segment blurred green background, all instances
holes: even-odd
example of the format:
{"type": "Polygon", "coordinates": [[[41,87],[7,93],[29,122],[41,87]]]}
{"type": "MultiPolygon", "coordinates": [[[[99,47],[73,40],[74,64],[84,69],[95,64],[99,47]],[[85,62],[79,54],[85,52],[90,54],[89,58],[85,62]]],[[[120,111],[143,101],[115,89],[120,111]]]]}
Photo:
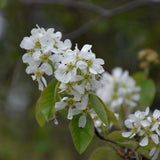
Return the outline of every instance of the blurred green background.
{"type": "MultiPolygon", "coordinates": [[[[139,70],[138,52],[143,49],[150,48],[160,53],[160,3],[150,3],[134,5],[143,1],[141,0],[136,1],[132,0],[80,0],[82,1],[56,0],[0,0],[0,88],[0,160],[51,160],[87,160],[95,147],[105,145],[95,137],[86,152],[81,155],[78,154],[73,144],[68,127],[68,121],[58,117],[59,125],[55,126],[53,122],[48,123],[45,127],[41,128],[37,124],[34,116],[35,110],[35,104],[40,94],[37,88],[37,83],[32,81],[30,77],[25,72],[25,64],[23,64],[21,58],[25,51],[20,49],[19,45],[24,36],[30,36],[30,30],[37,24],[41,27],[47,28],[52,27],[63,33],[64,39],[69,38],[73,41],[73,48],[77,42],[80,49],[86,43],[93,45],[92,51],[96,53],[97,57],[105,59],[105,68],[108,72],[113,68],[119,66],[130,71],[131,74],[139,70]],[[109,14],[105,15],[100,14],[99,10],[96,5],[109,10],[109,14]],[[122,11],[110,12],[120,6],[123,6],[122,11]],[[126,6],[128,3],[131,5],[126,6]]],[[[157,90],[156,96],[152,108],[160,108],[160,66],[153,66],[149,76],[156,82],[157,90]]]]}

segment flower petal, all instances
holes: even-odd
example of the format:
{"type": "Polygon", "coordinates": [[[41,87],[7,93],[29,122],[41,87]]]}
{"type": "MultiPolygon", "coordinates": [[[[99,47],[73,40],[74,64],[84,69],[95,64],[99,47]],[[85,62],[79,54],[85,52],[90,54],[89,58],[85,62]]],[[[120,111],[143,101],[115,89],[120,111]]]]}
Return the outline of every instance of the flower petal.
{"type": "Polygon", "coordinates": [[[87,121],[86,116],[87,115],[82,114],[84,115],[80,116],[78,126],[82,128],[84,128],[86,124],[87,121]]]}
{"type": "Polygon", "coordinates": [[[152,133],[151,138],[155,144],[158,144],[159,142],[159,136],[157,134],[153,134],[152,133]]]}
{"type": "Polygon", "coordinates": [[[132,133],[133,132],[123,132],[122,135],[124,137],[130,137],[132,133]]]}
{"type": "Polygon", "coordinates": [[[148,136],[145,136],[141,141],[139,144],[140,146],[144,146],[148,145],[148,136]]]}

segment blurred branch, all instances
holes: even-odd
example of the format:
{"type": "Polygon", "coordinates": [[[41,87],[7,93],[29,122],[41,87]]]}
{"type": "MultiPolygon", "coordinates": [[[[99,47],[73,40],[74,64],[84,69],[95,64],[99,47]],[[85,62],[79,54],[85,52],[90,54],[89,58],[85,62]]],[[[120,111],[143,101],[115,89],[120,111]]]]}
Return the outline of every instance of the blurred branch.
{"type": "Polygon", "coordinates": [[[78,1],[62,0],[35,0],[37,1],[33,0],[25,0],[21,2],[27,4],[32,5],[36,5],[37,7],[38,3],[40,5],[52,5],[56,4],[58,5],[62,5],[78,8],[82,8],[84,9],[93,11],[101,15],[105,14],[103,13],[107,14],[105,13],[110,12],[108,10],[104,9],[101,7],[90,3],[78,1]]]}
{"type": "Polygon", "coordinates": [[[103,18],[110,18],[116,15],[130,10],[136,8],[140,7],[153,3],[160,3],[160,0],[138,0],[127,3],[120,6],[116,8],[109,10],[105,9],[101,7],[90,3],[78,1],[57,0],[40,0],[38,1],[27,0],[23,1],[23,3],[31,5],[39,4],[51,5],[56,4],[60,5],[64,5],[78,8],[82,8],[93,11],[99,14],[99,17],[96,18],[83,25],[79,28],[63,36],[65,37],[72,38],[72,39],[79,36],[83,34],[96,24],[103,18]]]}
{"type": "Polygon", "coordinates": [[[73,39],[76,37],[77,37],[83,34],[93,26],[98,23],[101,19],[103,17],[98,17],[92,20],[87,23],[86,23],[79,28],[69,33],[64,35],[64,37],[63,35],[64,39],[68,38],[73,39]]]}
{"type": "Polygon", "coordinates": [[[141,1],[139,0],[135,0],[137,1],[133,1],[118,7],[114,9],[110,10],[106,12],[104,11],[99,17],[92,20],[82,26],[74,31],[69,33],[65,35],[65,37],[72,38],[72,39],[79,36],[83,34],[90,29],[94,25],[103,18],[110,18],[116,15],[130,10],[134,8],[136,8],[152,3],[160,3],[160,0],[145,0],[141,1]]]}
{"type": "Polygon", "coordinates": [[[94,4],[89,3],[85,2],[78,1],[58,0],[28,0],[24,0],[20,2],[30,5],[36,5],[37,7],[38,3],[40,5],[54,5],[52,4],[63,5],[69,6],[71,7],[82,8],[93,11],[104,17],[107,17],[113,15],[130,10],[134,8],[146,5],[152,3],[160,3],[160,0],[140,0],[132,1],[116,8],[114,9],[108,10],[94,4]]]}

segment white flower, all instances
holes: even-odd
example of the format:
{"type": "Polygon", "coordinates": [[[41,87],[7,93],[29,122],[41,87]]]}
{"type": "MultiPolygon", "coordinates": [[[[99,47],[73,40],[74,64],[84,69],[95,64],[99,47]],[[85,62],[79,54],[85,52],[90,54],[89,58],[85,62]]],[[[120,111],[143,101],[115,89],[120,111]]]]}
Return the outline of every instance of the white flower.
{"type": "Polygon", "coordinates": [[[131,110],[131,109],[137,105],[137,102],[140,98],[139,92],[140,88],[136,86],[135,81],[128,75],[128,71],[124,71],[124,73],[121,68],[116,68],[112,70],[112,74],[106,73],[108,72],[103,73],[102,77],[100,80],[101,85],[97,90],[96,92],[98,96],[102,99],[107,106],[110,106],[110,109],[115,112],[119,112],[119,109],[120,111],[122,105],[130,106],[128,108],[129,113],[131,110]]]}
{"type": "MultiPolygon", "coordinates": [[[[64,109],[66,107],[68,107],[68,113],[67,117],[70,121],[73,117],[73,116],[84,112],[82,111],[85,110],[87,108],[88,104],[88,95],[84,95],[81,99],[81,101],[76,101],[72,98],[66,97],[62,98],[60,102],[56,102],[55,106],[55,110],[58,111],[64,109]]],[[[84,114],[81,118],[80,116],[79,125],[80,127],[84,128],[86,123],[86,117],[84,118],[85,115],[84,114]]]]}
{"type": "Polygon", "coordinates": [[[62,64],[61,63],[55,72],[55,75],[56,79],[63,83],[74,82],[74,81],[78,81],[82,80],[82,76],[77,75],[76,72],[76,68],[73,68],[75,67],[71,65],[73,64],[66,65],[62,64]]]}
{"type": "Polygon", "coordinates": [[[79,58],[85,60],[88,64],[89,69],[90,73],[95,74],[100,74],[104,72],[104,70],[102,66],[104,64],[104,60],[100,59],[101,58],[96,58],[95,55],[91,50],[92,45],[84,45],[81,50],[79,54],[79,58]]]}
{"type": "MultiPolygon", "coordinates": [[[[131,114],[127,117],[130,117],[126,120],[125,121],[125,126],[130,130],[127,132],[123,132],[122,135],[123,137],[127,137],[131,138],[135,136],[135,135],[139,136],[141,141],[139,143],[140,146],[146,146],[148,145],[150,140],[152,140],[157,146],[159,143],[159,137],[160,139],[158,132],[159,134],[159,120],[156,118],[160,116],[156,114],[159,113],[159,110],[156,110],[154,111],[152,116],[149,115],[149,107],[147,107],[145,111],[137,111],[133,114],[131,114]]],[[[151,154],[153,152],[152,150],[151,154]]]]}
{"type": "Polygon", "coordinates": [[[31,31],[31,36],[28,37],[24,37],[20,45],[20,47],[27,50],[27,53],[24,54],[22,58],[23,62],[28,64],[26,71],[28,74],[32,74],[32,78],[33,80],[37,80],[39,85],[39,89],[42,90],[47,84],[45,79],[43,75],[45,74],[49,75],[49,76],[53,74],[54,69],[57,69],[63,57],[63,55],[66,51],[70,50],[71,46],[72,45],[70,40],[61,41],[62,36],[61,32],[55,32],[54,28],[50,28],[46,30],[44,28],[40,28],[37,24],[37,28],[33,28],[31,31]]]}

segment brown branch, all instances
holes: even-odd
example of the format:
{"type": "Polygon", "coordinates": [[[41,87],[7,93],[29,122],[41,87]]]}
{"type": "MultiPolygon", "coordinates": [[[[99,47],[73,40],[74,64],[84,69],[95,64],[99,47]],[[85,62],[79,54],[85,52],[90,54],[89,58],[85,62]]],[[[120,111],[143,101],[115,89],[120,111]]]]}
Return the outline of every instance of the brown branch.
{"type": "Polygon", "coordinates": [[[80,8],[92,11],[97,13],[101,15],[102,15],[105,13],[105,14],[110,11],[106,9],[104,9],[101,7],[90,3],[79,1],[63,0],[26,0],[21,2],[28,5],[33,5],[31,6],[36,5],[36,6],[39,5],[63,5],[76,8],[80,8]]]}
{"type": "Polygon", "coordinates": [[[116,142],[110,139],[108,139],[104,137],[101,135],[100,134],[95,127],[95,133],[99,139],[100,138],[102,140],[107,141],[105,142],[110,142],[110,143],[118,145],[116,142]]]}
{"type": "Polygon", "coordinates": [[[63,5],[78,8],[82,8],[88,10],[93,11],[97,13],[103,17],[113,16],[113,15],[121,13],[132,9],[135,8],[139,7],[153,3],[160,3],[160,0],[138,0],[129,2],[118,7],[110,10],[103,8],[100,6],[95,5],[90,3],[78,1],[69,0],[23,0],[25,1],[20,1],[25,4],[34,6],[35,5],[55,5],[53,4],[59,5],[63,5]]]}
{"type": "Polygon", "coordinates": [[[102,17],[98,17],[92,20],[87,23],[86,23],[79,28],[71,32],[66,34],[62,37],[64,37],[64,39],[69,38],[70,39],[74,39],[74,38],[79,36],[83,34],[90,28],[96,24],[100,21],[102,17]]]}
{"type": "Polygon", "coordinates": [[[99,139],[103,140],[107,142],[111,143],[112,146],[116,152],[119,156],[125,159],[125,153],[120,150],[120,149],[116,147],[116,145],[120,145],[114,141],[110,139],[108,139],[99,134],[99,133],[95,127],[95,133],[99,139]]]}
{"type": "Polygon", "coordinates": [[[144,0],[142,1],[138,0],[136,1],[130,2],[114,9],[107,11],[109,10],[105,11],[103,10],[105,9],[102,10],[100,15],[99,17],[92,20],[85,24],[79,28],[65,35],[65,37],[72,38],[72,39],[79,36],[83,34],[96,24],[103,18],[110,18],[116,15],[130,10],[134,8],[136,8],[152,3],[160,3],[160,0],[144,0]]]}
{"type": "Polygon", "coordinates": [[[36,5],[37,7],[37,4],[44,5],[53,5],[53,4],[70,6],[71,7],[82,8],[93,11],[99,14],[99,17],[96,18],[83,25],[79,28],[63,36],[65,37],[72,38],[72,39],[79,36],[83,34],[96,24],[103,18],[110,18],[116,15],[130,10],[136,8],[140,7],[153,3],[160,3],[160,0],[138,0],[127,3],[120,6],[116,8],[109,10],[105,9],[101,7],[90,3],[78,1],[57,0],[41,0],[37,1],[27,0],[22,2],[29,5],[36,5]]]}

